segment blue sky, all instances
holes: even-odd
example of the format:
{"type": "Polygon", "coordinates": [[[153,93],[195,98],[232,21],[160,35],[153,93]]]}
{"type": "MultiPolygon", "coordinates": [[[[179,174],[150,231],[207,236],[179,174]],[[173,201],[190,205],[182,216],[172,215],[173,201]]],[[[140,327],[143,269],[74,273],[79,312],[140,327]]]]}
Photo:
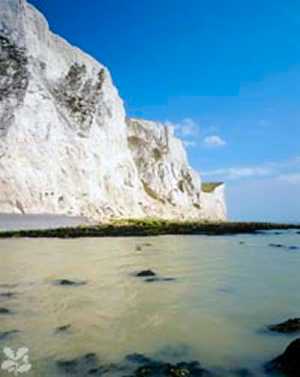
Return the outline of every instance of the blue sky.
{"type": "Polygon", "coordinates": [[[177,134],[185,141],[192,166],[201,172],[205,180],[226,180],[229,214],[232,219],[251,220],[300,221],[300,3],[293,0],[254,0],[250,1],[230,0],[71,0],[50,0],[31,0],[46,16],[52,29],[108,66],[124,101],[129,115],[167,122],[175,127],[177,134]]]}

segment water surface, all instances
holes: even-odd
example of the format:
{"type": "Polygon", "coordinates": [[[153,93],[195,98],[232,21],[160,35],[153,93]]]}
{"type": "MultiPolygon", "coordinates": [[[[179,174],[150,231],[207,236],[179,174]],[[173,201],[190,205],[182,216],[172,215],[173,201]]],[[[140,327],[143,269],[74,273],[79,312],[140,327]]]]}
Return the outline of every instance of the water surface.
{"type": "MultiPolygon", "coordinates": [[[[55,377],[62,375],[55,366],[57,360],[74,358],[94,351],[103,363],[119,362],[128,354],[139,352],[168,361],[199,360],[204,367],[219,372],[223,377],[233,375],[232,369],[248,368],[258,376],[263,376],[261,365],[281,353],[295,337],[271,334],[264,330],[267,325],[299,316],[300,252],[267,246],[271,243],[300,246],[300,235],[293,231],[286,231],[278,235],[271,234],[232,236],[167,236],[140,238],[106,238],[62,240],[58,239],[18,239],[0,240],[0,292],[15,292],[17,296],[10,298],[0,298],[0,307],[11,309],[15,314],[0,317],[0,332],[16,329],[21,331],[8,339],[0,341],[0,351],[5,345],[16,349],[21,346],[28,347],[33,368],[29,376],[55,377]],[[136,272],[150,268],[163,277],[175,277],[175,281],[147,282],[132,275],[136,272]],[[76,287],[60,286],[53,284],[58,279],[69,279],[87,281],[86,285],[76,287]],[[60,334],[55,333],[55,327],[71,324],[70,330],[60,334]]],[[[0,354],[0,362],[5,357],[0,354]]]]}

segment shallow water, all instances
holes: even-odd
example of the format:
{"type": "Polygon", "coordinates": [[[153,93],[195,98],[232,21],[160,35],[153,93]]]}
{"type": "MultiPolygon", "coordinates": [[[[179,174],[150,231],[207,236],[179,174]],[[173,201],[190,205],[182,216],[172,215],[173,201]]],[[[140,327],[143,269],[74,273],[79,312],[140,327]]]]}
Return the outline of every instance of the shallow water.
{"type": "MultiPolygon", "coordinates": [[[[10,298],[0,297],[0,307],[11,309],[14,315],[0,315],[0,332],[16,329],[20,331],[9,339],[0,341],[0,352],[5,345],[16,349],[22,346],[28,347],[33,370],[27,375],[52,377],[62,375],[56,365],[57,360],[74,358],[90,352],[95,352],[102,363],[119,362],[128,354],[138,352],[167,361],[199,360],[205,368],[215,371],[223,377],[235,375],[232,370],[243,368],[249,369],[257,376],[263,376],[261,365],[279,354],[296,336],[274,335],[264,330],[265,326],[300,315],[299,298],[300,272],[300,251],[291,251],[285,248],[274,248],[267,245],[271,243],[300,246],[300,235],[293,231],[285,231],[281,235],[267,234],[217,237],[199,236],[167,236],[140,238],[110,238],[61,240],[57,239],[18,239],[0,240],[0,293],[15,292],[17,296],[10,298]],[[177,280],[147,283],[141,278],[134,277],[133,273],[150,268],[163,277],[173,277],[177,280]],[[57,286],[53,282],[61,278],[88,281],[85,286],[57,286]],[[55,327],[71,324],[71,328],[64,333],[55,334],[55,327]]],[[[4,355],[0,353],[0,362],[4,361],[4,355]]],[[[1,376],[9,375],[4,371],[0,371],[1,376]]]]}

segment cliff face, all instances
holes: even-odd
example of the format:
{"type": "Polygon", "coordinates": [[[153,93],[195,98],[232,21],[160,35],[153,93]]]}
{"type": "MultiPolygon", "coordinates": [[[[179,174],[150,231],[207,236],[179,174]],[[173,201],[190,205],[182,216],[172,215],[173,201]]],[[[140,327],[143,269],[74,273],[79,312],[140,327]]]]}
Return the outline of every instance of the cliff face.
{"type": "Polygon", "coordinates": [[[105,219],[113,217],[134,217],[157,216],[167,218],[202,218],[225,219],[225,211],[215,210],[213,199],[207,211],[199,177],[188,165],[185,152],[180,141],[174,137],[169,129],[159,124],[138,120],[125,120],[124,107],[107,69],[90,57],[50,32],[47,22],[37,10],[23,0],[1,0],[0,11],[0,212],[43,213],[81,215],[98,219],[105,219]]]}

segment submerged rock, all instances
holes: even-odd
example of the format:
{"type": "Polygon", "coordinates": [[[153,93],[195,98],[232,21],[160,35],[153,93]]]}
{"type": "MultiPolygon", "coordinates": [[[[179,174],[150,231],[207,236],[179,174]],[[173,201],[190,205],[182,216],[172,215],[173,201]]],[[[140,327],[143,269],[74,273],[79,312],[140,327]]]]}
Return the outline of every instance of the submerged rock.
{"type": "Polygon", "coordinates": [[[285,245],[281,244],[270,243],[269,246],[275,248],[284,248],[284,246],[285,245]]]}
{"type": "Polygon", "coordinates": [[[13,312],[9,309],[2,307],[0,307],[0,315],[6,315],[13,314],[13,312]]]}
{"type": "Polygon", "coordinates": [[[176,364],[172,364],[153,360],[135,370],[134,375],[137,377],[194,377],[211,376],[210,372],[202,368],[198,361],[188,362],[180,362],[176,364]]]}
{"type": "Polygon", "coordinates": [[[12,330],[8,331],[0,332],[0,340],[5,340],[20,332],[19,330],[12,330]]]}
{"type": "Polygon", "coordinates": [[[139,272],[135,275],[138,277],[149,277],[156,276],[156,273],[151,270],[143,270],[139,272]]]}
{"type": "Polygon", "coordinates": [[[161,277],[151,270],[143,270],[143,271],[136,273],[135,276],[138,277],[145,278],[144,281],[145,282],[149,283],[156,282],[163,282],[174,281],[177,279],[170,277],[161,277]]]}
{"type": "Polygon", "coordinates": [[[142,354],[138,353],[127,355],[126,360],[134,364],[139,364],[138,368],[134,370],[133,375],[136,377],[176,377],[211,376],[210,372],[203,368],[198,361],[193,361],[189,362],[183,361],[173,364],[160,360],[153,359],[142,354]]]}
{"type": "Polygon", "coordinates": [[[154,277],[150,278],[146,278],[144,281],[148,283],[157,282],[167,282],[174,281],[177,279],[170,277],[165,277],[167,278],[161,277],[154,277]]]}
{"type": "Polygon", "coordinates": [[[57,361],[57,366],[65,372],[71,373],[69,372],[75,372],[76,369],[78,365],[78,361],[75,359],[71,359],[73,360],[63,360],[57,361]]]}
{"type": "Polygon", "coordinates": [[[270,331],[282,333],[291,333],[300,331],[300,318],[293,318],[295,319],[290,319],[282,323],[272,325],[268,327],[270,331]]]}
{"type": "Polygon", "coordinates": [[[55,330],[55,333],[62,333],[68,331],[71,327],[71,325],[69,324],[66,325],[57,327],[55,330]]]}
{"type": "Polygon", "coordinates": [[[56,362],[56,364],[59,370],[67,374],[71,374],[82,377],[87,376],[91,374],[93,375],[101,371],[103,369],[99,365],[97,355],[94,353],[89,353],[79,357],[68,360],[60,360],[56,362]]]}
{"type": "Polygon", "coordinates": [[[0,294],[0,299],[2,298],[7,299],[12,298],[16,296],[16,293],[12,292],[3,292],[1,293],[0,294]]]}
{"type": "Polygon", "coordinates": [[[127,361],[134,363],[143,364],[152,362],[151,361],[151,359],[142,354],[138,353],[132,353],[134,354],[127,355],[126,358],[127,361]]]}
{"type": "Polygon", "coordinates": [[[88,374],[91,375],[99,374],[101,373],[102,375],[102,369],[100,368],[93,368],[89,370],[88,369],[88,374]]]}
{"type": "Polygon", "coordinates": [[[288,377],[300,377],[300,337],[291,343],[287,348],[284,353],[273,360],[266,365],[266,371],[268,372],[281,373],[288,377]]]}
{"type": "Polygon", "coordinates": [[[289,246],[288,249],[291,250],[300,250],[300,247],[296,246],[289,246]]]}
{"type": "Polygon", "coordinates": [[[77,281],[65,279],[59,279],[61,280],[56,280],[55,283],[56,285],[65,286],[80,286],[85,285],[88,283],[85,281],[77,281]]]}

